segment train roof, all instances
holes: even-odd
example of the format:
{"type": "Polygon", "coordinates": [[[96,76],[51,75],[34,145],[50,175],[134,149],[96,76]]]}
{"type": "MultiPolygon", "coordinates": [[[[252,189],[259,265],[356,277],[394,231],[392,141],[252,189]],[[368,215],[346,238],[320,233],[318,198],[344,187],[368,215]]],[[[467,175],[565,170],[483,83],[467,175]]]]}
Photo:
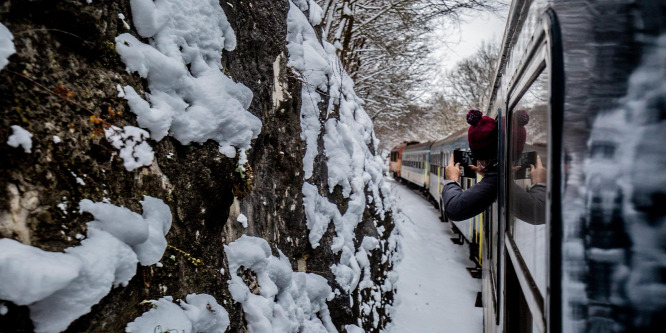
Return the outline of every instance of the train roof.
{"type": "Polygon", "coordinates": [[[467,133],[468,129],[464,127],[464,129],[459,130],[442,139],[435,141],[432,145],[433,147],[448,144],[456,141],[457,140],[464,140],[465,143],[467,143],[467,133]]]}
{"type": "Polygon", "coordinates": [[[419,144],[409,145],[404,149],[404,151],[419,150],[422,148],[428,148],[432,145],[434,141],[427,141],[419,144]]]}
{"type": "Polygon", "coordinates": [[[401,151],[407,146],[417,144],[420,142],[418,141],[403,141],[403,142],[395,146],[391,149],[391,152],[400,151],[401,151]]]}

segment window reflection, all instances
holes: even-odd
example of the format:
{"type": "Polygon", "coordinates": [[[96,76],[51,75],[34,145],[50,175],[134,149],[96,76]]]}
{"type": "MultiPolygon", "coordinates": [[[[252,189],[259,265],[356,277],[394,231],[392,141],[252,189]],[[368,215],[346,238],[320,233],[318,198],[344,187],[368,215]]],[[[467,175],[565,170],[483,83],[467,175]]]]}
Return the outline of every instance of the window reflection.
{"type": "Polygon", "coordinates": [[[548,73],[545,69],[532,84],[512,110],[510,116],[509,143],[510,141],[508,156],[511,163],[511,168],[507,170],[510,174],[508,193],[510,231],[523,259],[542,294],[545,294],[546,276],[546,202],[548,187],[547,181],[548,145],[548,73]]]}

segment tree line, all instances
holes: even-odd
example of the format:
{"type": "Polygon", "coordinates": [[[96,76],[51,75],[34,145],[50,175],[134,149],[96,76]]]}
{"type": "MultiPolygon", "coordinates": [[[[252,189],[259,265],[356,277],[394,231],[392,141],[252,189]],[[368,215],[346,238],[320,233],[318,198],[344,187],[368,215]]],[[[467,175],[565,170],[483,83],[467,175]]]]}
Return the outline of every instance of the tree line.
{"type": "Polygon", "coordinates": [[[437,63],[430,57],[435,29],[440,25],[460,22],[460,15],[474,11],[497,11],[504,3],[500,0],[316,0],[323,10],[322,33],[335,47],[344,68],[354,80],[356,94],[365,100],[364,108],[373,120],[376,133],[384,150],[403,140],[424,140],[440,138],[460,128],[460,116],[469,108],[480,108],[488,97],[488,86],[492,84],[498,48],[492,45],[485,45],[476,54],[458,63],[454,69],[447,73],[440,73],[437,69],[437,63]]]}

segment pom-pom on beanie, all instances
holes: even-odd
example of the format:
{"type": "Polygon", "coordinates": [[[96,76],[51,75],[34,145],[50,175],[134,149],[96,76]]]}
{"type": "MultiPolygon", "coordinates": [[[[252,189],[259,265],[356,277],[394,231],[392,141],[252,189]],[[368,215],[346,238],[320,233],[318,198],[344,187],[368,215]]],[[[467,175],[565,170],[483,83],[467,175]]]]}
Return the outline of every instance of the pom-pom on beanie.
{"type": "Polygon", "coordinates": [[[519,158],[523,151],[526,140],[526,131],[525,127],[529,122],[530,117],[528,113],[524,110],[518,110],[513,113],[513,120],[514,124],[512,127],[512,149],[513,159],[516,160],[519,158]]]}
{"type": "Polygon", "coordinates": [[[497,122],[492,118],[483,115],[482,111],[476,110],[470,110],[465,118],[470,125],[468,132],[468,141],[473,154],[479,160],[488,160],[497,158],[497,145],[498,139],[497,122]]]}

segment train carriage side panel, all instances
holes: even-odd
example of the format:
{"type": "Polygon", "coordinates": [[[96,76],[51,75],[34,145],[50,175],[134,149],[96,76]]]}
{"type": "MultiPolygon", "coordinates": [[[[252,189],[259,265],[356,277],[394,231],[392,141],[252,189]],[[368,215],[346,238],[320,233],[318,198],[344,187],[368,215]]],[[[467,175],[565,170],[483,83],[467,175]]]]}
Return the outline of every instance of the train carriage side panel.
{"type": "Polygon", "coordinates": [[[458,148],[463,149],[468,149],[469,147],[467,141],[467,129],[463,129],[433,143],[431,147],[431,156],[434,156],[431,162],[429,182],[428,190],[435,203],[440,207],[441,194],[443,181],[445,178],[444,169],[448,164],[450,155],[453,150],[458,148]]]}
{"type": "Polygon", "coordinates": [[[427,142],[408,146],[403,150],[403,161],[401,169],[401,178],[423,189],[425,189],[427,185],[427,172],[429,155],[431,142],[427,142]]]}

